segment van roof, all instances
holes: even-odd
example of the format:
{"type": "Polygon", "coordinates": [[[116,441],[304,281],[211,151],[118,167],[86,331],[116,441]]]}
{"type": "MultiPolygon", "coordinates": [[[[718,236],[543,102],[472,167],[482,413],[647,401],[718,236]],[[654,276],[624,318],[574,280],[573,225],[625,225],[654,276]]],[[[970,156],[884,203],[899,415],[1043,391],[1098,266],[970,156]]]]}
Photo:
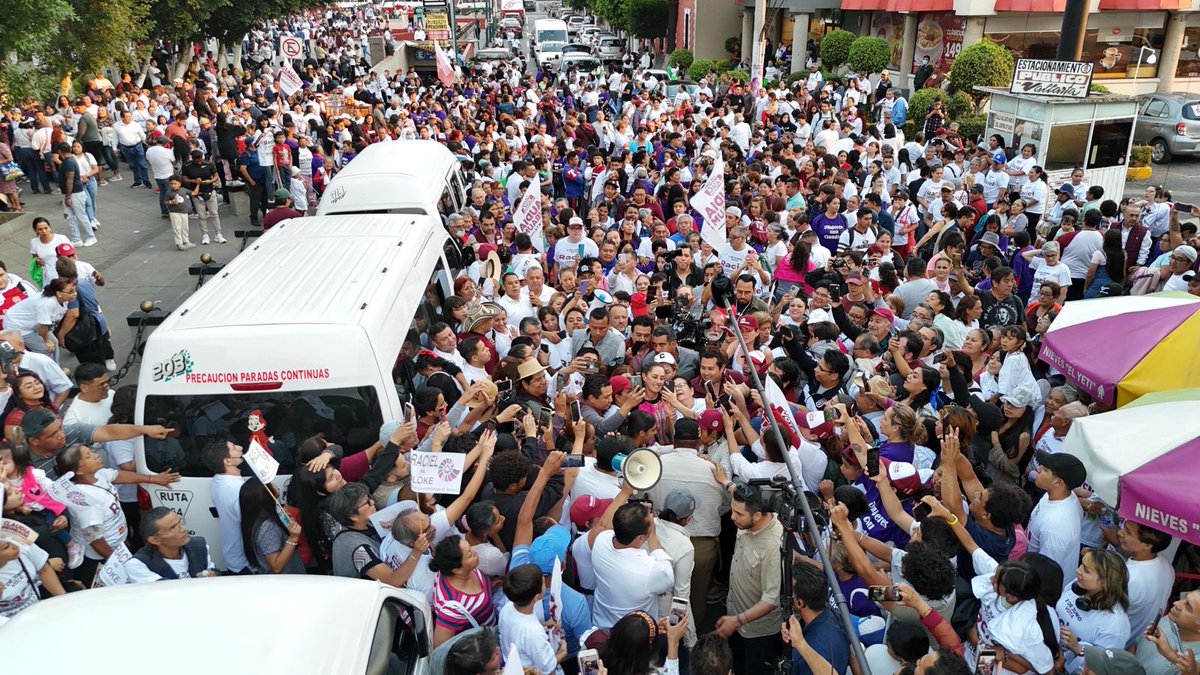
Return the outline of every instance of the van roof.
{"type": "MultiPolygon", "coordinates": [[[[8,672],[44,672],[45,655],[61,649],[62,634],[47,627],[67,625],[81,617],[102,617],[109,626],[135,627],[138,661],[176,675],[208,675],[215,672],[346,673],[362,662],[372,638],[381,596],[399,596],[407,605],[421,607],[425,603],[409,590],[385,587],[380,582],[321,576],[265,575],[177,580],[96,589],[46,600],[20,613],[0,630],[0,648],[8,672]]],[[[105,654],[112,650],[111,630],[81,630],[72,632],[71,647],[79,654],[105,654]]],[[[129,664],[121,659],[100,658],[86,668],[90,675],[129,675],[129,664]]]]}
{"type": "Polygon", "coordinates": [[[214,276],[165,320],[155,333],[227,326],[286,324],[362,324],[396,301],[402,289],[423,289],[433,269],[422,269],[418,263],[430,247],[440,256],[448,235],[437,216],[367,215],[356,214],[292,219],[276,226],[214,276]]]}
{"type": "Polygon", "coordinates": [[[438,141],[417,139],[374,143],[366,147],[329,182],[318,208],[318,213],[325,214],[350,211],[355,212],[377,211],[393,207],[399,203],[426,207],[426,213],[432,213],[444,191],[445,178],[458,168],[459,163],[454,154],[438,141]]]}

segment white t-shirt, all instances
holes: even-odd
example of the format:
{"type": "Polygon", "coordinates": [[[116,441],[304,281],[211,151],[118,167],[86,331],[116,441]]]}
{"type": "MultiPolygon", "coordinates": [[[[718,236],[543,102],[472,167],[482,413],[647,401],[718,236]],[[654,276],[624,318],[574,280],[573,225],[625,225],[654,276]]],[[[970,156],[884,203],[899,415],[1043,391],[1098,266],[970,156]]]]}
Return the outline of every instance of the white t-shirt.
{"type": "Polygon", "coordinates": [[[38,602],[39,571],[48,563],[49,555],[34,544],[21,550],[18,554],[17,558],[0,567],[0,618],[12,618],[19,612],[38,602]]]}
{"type": "Polygon", "coordinates": [[[1103,235],[1097,230],[1082,229],[1073,237],[1062,253],[1061,262],[1069,268],[1071,277],[1077,279],[1085,279],[1094,253],[1103,249],[1103,235]]]}
{"type": "Polygon", "coordinates": [[[577,576],[580,586],[585,589],[594,591],[596,587],[596,579],[595,570],[592,563],[592,550],[588,543],[588,533],[581,533],[572,543],[570,548],[571,556],[575,563],[577,576]]]}
{"type": "Polygon", "coordinates": [[[1002,191],[1006,191],[1009,184],[1009,178],[1008,174],[1002,171],[990,170],[984,174],[982,183],[984,199],[989,205],[995,203],[1002,191]]]}
{"type": "Polygon", "coordinates": [[[1042,284],[1046,281],[1053,281],[1065,288],[1069,288],[1071,284],[1071,269],[1062,261],[1053,266],[1048,266],[1043,258],[1039,256],[1033,258],[1030,262],[1030,266],[1034,271],[1034,275],[1030,298],[1037,298],[1042,284]]]}
{"type": "MultiPolygon", "coordinates": [[[[3,317],[3,325],[5,330],[14,330],[26,335],[34,334],[39,326],[52,326],[62,319],[66,313],[66,307],[58,302],[57,297],[39,295],[24,299],[11,307],[3,317]]],[[[36,339],[41,340],[40,336],[36,339]]]]}
{"type": "Polygon", "coordinates": [[[66,236],[59,234],[55,234],[50,243],[44,243],[37,237],[31,238],[30,250],[32,255],[36,256],[43,261],[42,269],[43,275],[43,287],[58,276],[55,265],[58,257],[56,249],[60,244],[70,244],[70,240],[66,236]]]}
{"type": "Polygon", "coordinates": [[[592,561],[597,583],[593,606],[594,620],[597,627],[611,629],[614,624],[629,613],[640,610],[655,616],[657,611],[657,596],[672,589],[674,584],[673,564],[670,558],[661,548],[648,553],[644,549],[614,548],[614,531],[607,530],[596,536],[592,550],[592,561]]]}
{"type": "Polygon", "coordinates": [[[1028,181],[1023,184],[1020,191],[1020,197],[1024,200],[1026,205],[1025,210],[1027,213],[1040,215],[1045,212],[1047,196],[1048,196],[1048,187],[1044,180],[1039,180],[1035,181],[1028,181]],[[1037,200],[1036,204],[1030,204],[1030,200],[1037,200]]]}
{"type": "Polygon", "coordinates": [[[1057,562],[1064,573],[1064,586],[1070,585],[1074,579],[1074,573],[1078,566],[1080,557],[1081,523],[1083,511],[1078,499],[1072,494],[1061,500],[1051,500],[1049,494],[1044,494],[1031,514],[1028,531],[1029,538],[1028,552],[1043,554],[1057,562]]]}
{"type": "Polygon", "coordinates": [[[174,156],[173,152],[164,146],[157,145],[147,149],[145,154],[154,180],[167,180],[175,173],[174,156]]]}
{"type": "Polygon", "coordinates": [[[745,262],[749,254],[753,252],[753,248],[747,245],[740,251],[734,250],[730,244],[725,243],[717,253],[725,275],[733,281],[733,275],[745,262]]]}
{"type": "MultiPolygon", "coordinates": [[[[444,510],[439,510],[430,517],[430,523],[436,533],[429,549],[416,564],[405,586],[424,594],[431,607],[436,574],[429,567],[433,546],[450,534],[452,530],[444,510]]],[[[397,541],[388,533],[381,540],[379,558],[393,570],[399,569],[413,550],[397,541]]]]}
{"type": "Polygon", "coordinates": [[[1129,575],[1127,588],[1129,599],[1128,619],[1130,628],[1129,644],[1135,643],[1141,636],[1147,627],[1167,608],[1174,580],[1174,571],[1170,559],[1161,553],[1146,561],[1127,560],[1126,565],[1129,575]]]}
{"type": "Polygon", "coordinates": [[[115,470],[106,468],[96,472],[94,484],[74,483],[67,496],[67,505],[70,515],[72,540],[84,548],[84,556],[94,561],[103,558],[90,544],[100,537],[113,549],[125,541],[128,531],[128,526],[113,482],[119,473],[115,470]]]}
{"type": "MultiPolygon", "coordinates": [[[[1108,610],[1097,610],[1083,611],[1077,606],[1078,595],[1069,588],[1064,591],[1057,604],[1056,609],[1061,623],[1072,631],[1083,647],[1094,646],[1117,650],[1123,650],[1129,639],[1130,629],[1129,617],[1119,604],[1108,610]]],[[[1084,658],[1067,653],[1066,671],[1070,673],[1080,672],[1084,658]]],[[[1067,574],[1068,579],[1074,580],[1074,575],[1067,574]]],[[[1076,501],[1073,496],[1069,501],[1076,501]]]]}
{"type": "Polygon", "coordinates": [[[508,655],[514,645],[517,649],[521,665],[528,668],[532,668],[542,673],[563,673],[557,661],[555,649],[551,645],[549,637],[545,629],[534,614],[525,614],[519,611],[513,603],[509,602],[501,609],[499,620],[500,648],[502,654],[508,655]]]}
{"type": "Polygon", "coordinates": [[[573,242],[568,239],[561,239],[554,245],[554,263],[560,270],[574,268],[580,258],[580,246],[582,246],[582,257],[596,257],[600,254],[596,243],[590,238],[585,236],[578,242],[573,242]]]}

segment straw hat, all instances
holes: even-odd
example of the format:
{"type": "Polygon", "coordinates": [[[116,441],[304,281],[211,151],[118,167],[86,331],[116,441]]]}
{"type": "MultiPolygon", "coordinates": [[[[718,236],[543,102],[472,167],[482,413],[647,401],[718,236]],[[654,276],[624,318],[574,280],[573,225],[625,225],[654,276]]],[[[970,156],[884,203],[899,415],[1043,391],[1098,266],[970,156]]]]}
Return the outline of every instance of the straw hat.
{"type": "Polygon", "coordinates": [[[488,321],[499,315],[502,309],[499,305],[491,302],[484,302],[477,305],[470,307],[463,323],[463,331],[468,333],[472,331],[483,322],[488,321]]]}

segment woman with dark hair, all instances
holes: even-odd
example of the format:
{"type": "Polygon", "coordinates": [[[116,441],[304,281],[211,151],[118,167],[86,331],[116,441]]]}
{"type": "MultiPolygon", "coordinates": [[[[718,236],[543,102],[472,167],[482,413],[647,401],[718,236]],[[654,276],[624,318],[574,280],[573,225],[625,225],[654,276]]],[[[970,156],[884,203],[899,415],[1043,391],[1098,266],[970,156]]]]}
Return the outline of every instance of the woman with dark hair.
{"type": "Polygon", "coordinates": [[[1121,230],[1110,229],[1105,232],[1101,249],[1093,253],[1085,281],[1085,299],[1099,297],[1101,289],[1110,283],[1125,284],[1127,269],[1124,248],[1122,242],[1121,230]]]}
{"type": "Polygon", "coordinates": [[[12,439],[21,437],[16,434],[27,411],[36,408],[46,408],[57,414],[58,408],[53,403],[48,389],[36,373],[26,370],[19,370],[15,381],[9,381],[12,393],[0,416],[3,421],[3,425],[6,438],[12,439]]]}
{"type": "Polygon", "coordinates": [[[501,514],[492,501],[485,500],[472,504],[460,520],[459,526],[465,533],[465,538],[479,558],[479,569],[489,577],[503,577],[507,571],[509,556],[499,538],[499,534],[505,523],[505,517],[501,514]]]}
{"type": "Polygon", "coordinates": [[[673,626],[666,618],[656,619],[641,611],[636,611],[620,619],[609,631],[608,639],[600,656],[608,675],[650,675],[661,672],[669,674],[678,673],[679,646],[686,632],[690,617],[686,615],[673,626]],[[664,661],[662,647],[664,635],[667,647],[664,661]]]}
{"type": "Polygon", "coordinates": [[[991,433],[992,446],[988,456],[987,474],[994,480],[1019,485],[1032,455],[1031,437],[1033,424],[1035,396],[1034,392],[1026,387],[1019,387],[1014,391],[1004,395],[1000,398],[1003,417],[1003,421],[999,429],[991,433]]]}
{"type": "Polygon", "coordinates": [[[128,531],[128,524],[116,493],[115,484],[146,483],[167,487],[181,478],[177,472],[161,473],[151,476],[128,471],[105,468],[104,459],[85,445],[72,445],[62,451],[55,460],[55,470],[61,477],[73,471],[71,482],[75,485],[71,492],[79,498],[68,500],[67,506],[71,524],[71,538],[84,552],[84,561],[76,570],[76,578],[89,587],[97,570],[112,554],[114,549],[125,542],[128,531]]]}
{"type": "Polygon", "coordinates": [[[77,290],[74,281],[56,278],[46,284],[41,295],[27,298],[10,307],[3,317],[3,328],[20,332],[28,350],[43,354],[57,359],[58,353],[59,336],[55,336],[54,329],[67,313],[67,304],[77,299],[77,290]]]}
{"type": "Polygon", "coordinates": [[[466,539],[458,535],[451,535],[440,542],[434,547],[429,566],[436,574],[433,598],[434,627],[433,642],[436,647],[458,633],[471,628],[496,626],[498,614],[493,601],[491,584],[478,568],[479,558],[466,539]]]}
{"type": "Polygon", "coordinates": [[[437,675],[500,675],[502,661],[496,632],[486,628],[474,628],[458,634],[434,649],[430,656],[430,673],[437,675]]]}
{"type": "Polygon", "coordinates": [[[252,479],[244,482],[239,493],[241,521],[242,544],[251,566],[257,574],[306,574],[305,568],[297,551],[300,542],[301,526],[299,521],[289,517],[286,522],[280,517],[281,510],[277,502],[278,488],[273,484],[265,485],[258,480],[252,479]]]}
{"type": "Polygon", "coordinates": [[[817,266],[811,259],[811,247],[809,243],[802,242],[799,234],[792,239],[790,252],[782,257],[775,271],[774,277],[777,283],[775,297],[777,301],[790,293],[796,295],[793,290],[798,287],[802,288],[805,294],[811,294],[813,288],[805,282],[805,276],[816,270],[817,266]]]}
{"type": "Polygon", "coordinates": [[[941,377],[939,371],[927,366],[920,366],[911,370],[905,378],[899,392],[900,396],[897,402],[907,403],[918,415],[935,419],[938,415],[936,411],[940,405],[934,398],[935,392],[939,391],[941,383],[941,377]]]}
{"type": "Polygon", "coordinates": [[[1058,301],[1063,287],[1055,281],[1044,281],[1038,291],[1037,298],[1031,301],[1026,310],[1026,327],[1029,334],[1034,333],[1041,318],[1051,313],[1057,313],[1062,307],[1058,301]]]}
{"type": "Polygon", "coordinates": [[[953,300],[950,294],[940,290],[934,290],[928,294],[925,303],[933,314],[933,325],[942,331],[944,338],[944,348],[956,350],[961,348],[964,335],[955,320],[953,300]]]}
{"type": "Polygon", "coordinates": [[[653,416],[639,409],[635,409],[628,415],[622,428],[623,433],[632,441],[635,448],[646,447],[652,443],[656,429],[656,422],[653,416]]]}

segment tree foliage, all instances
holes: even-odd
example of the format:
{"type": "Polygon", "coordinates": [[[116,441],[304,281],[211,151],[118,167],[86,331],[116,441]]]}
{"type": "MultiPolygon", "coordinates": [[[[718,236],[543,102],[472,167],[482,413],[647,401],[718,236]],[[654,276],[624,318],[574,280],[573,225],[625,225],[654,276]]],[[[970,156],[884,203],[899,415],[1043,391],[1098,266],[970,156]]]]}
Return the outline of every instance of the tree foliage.
{"type": "Polygon", "coordinates": [[[951,68],[950,77],[951,91],[964,92],[975,99],[982,98],[974,89],[980,86],[1007,87],[1012,80],[1014,69],[1014,57],[1009,49],[984,37],[981,41],[963,49],[955,59],[951,68]]]}
{"type": "Polygon", "coordinates": [[[848,63],[857,71],[867,74],[873,74],[881,72],[889,63],[891,56],[891,49],[887,41],[881,38],[866,36],[860,36],[850,45],[848,56],[848,63]]]}
{"type": "Polygon", "coordinates": [[[213,13],[200,24],[200,34],[228,43],[240,40],[257,22],[265,18],[276,18],[290,16],[320,6],[319,0],[238,0],[213,13]]]}
{"type": "Polygon", "coordinates": [[[130,67],[139,60],[132,46],[146,37],[148,25],[146,21],[147,7],[141,0],[69,0],[74,14],[72,18],[60,24],[57,33],[47,46],[38,52],[39,62],[45,72],[61,78],[67,76],[80,76],[89,77],[107,67],[130,67]]]}
{"type": "Polygon", "coordinates": [[[834,70],[848,60],[851,46],[856,39],[855,34],[840,28],[826,33],[820,44],[820,58],[823,67],[834,70]]]}
{"type": "Polygon", "coordinates": [[[670,64],[681,68],[685,70],[690,67],[694,60],[694,54],[689,50],[680,48],[670,54],[669,59],[670,64]]]}
{"type": "Polygon", "coordinates": [[[668,6],[666,0],[623,0],[623,27],[638,38],[649,39],[664,37],[667,33],[668,6]]]}
{"type": "Polygon", "coordinates": [[[625,11],[626,0],[592,0],[591,5],[595,14],[615,27],[624,27],[625,11]]]}
{"type": "Polygon", "coordinates": [[[687,72],[689,80],[698,81],[708,75],[710,70],[716,70],[716,63],[708,59],[695,59],[689,68],[687,72]]]}

